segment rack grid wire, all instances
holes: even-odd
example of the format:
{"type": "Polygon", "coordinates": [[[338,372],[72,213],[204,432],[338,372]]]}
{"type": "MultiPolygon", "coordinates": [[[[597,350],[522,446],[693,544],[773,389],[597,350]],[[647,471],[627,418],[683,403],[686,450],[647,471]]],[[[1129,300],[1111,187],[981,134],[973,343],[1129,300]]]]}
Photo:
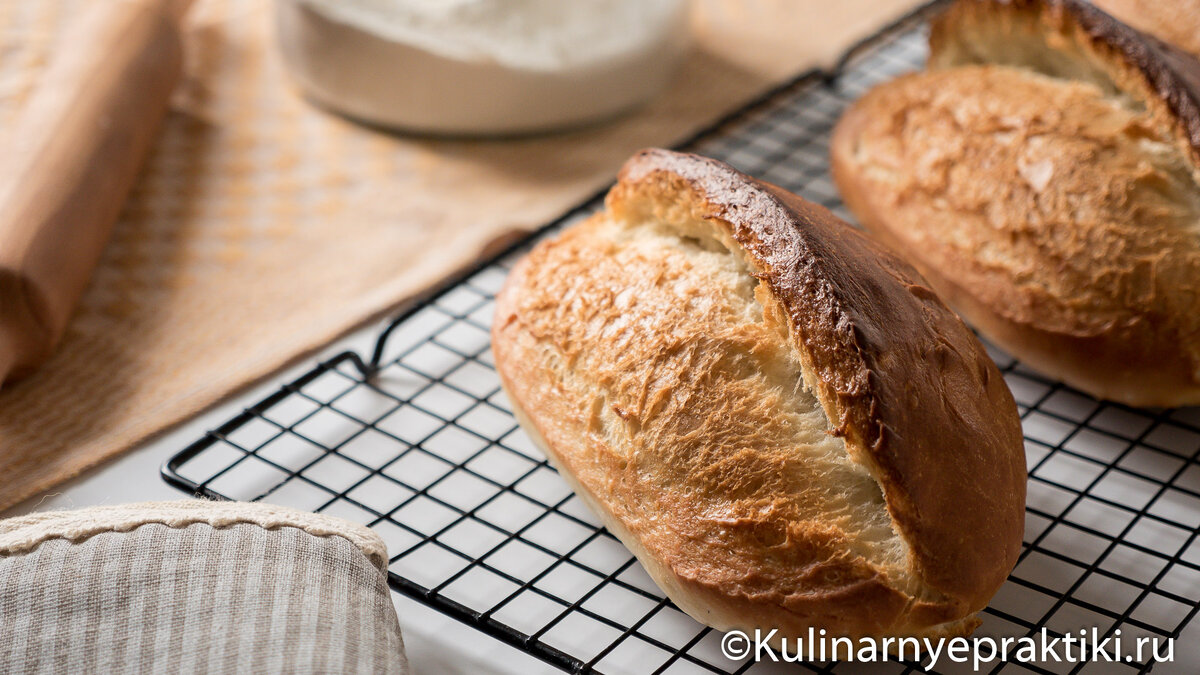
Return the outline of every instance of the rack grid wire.
{"type": "MultiPolygon", "coordinates": [[[[766,673],[781,664],[728,660],[719,653],[720,633],[695,622],[668,602],[628,551],[597,522],[517,426],[499,386],[488,345],[493,300],[512,262],[532,243],[527,241],[405,313],[382,331],[370,360],[348,351],[318,365],[195,442],[163,465],[163,477],[182,490],[212,498],[262,500],[347,518],[372,527],[388,543],[391,587],[566,670],[603,673],[766,673]]],[[[1036,374],[1005,354],[991,350],[1020,407],[1030,474],[1024,547],[1012,576],[984,612],[981,635],[1030,636],[1046,627],[1054,636],[1096,625],[1103,635],[1177,637],[1196,614],[1200,595],[1200,410],[1141,410],[1100,402],[1036,374]]],[[[827,156],[830,130],[847,104],[873,85],[919,67],[926,56],[923,13],[914,14],[860,46],[830,76],[811,72],[697,137],[686,146],[825,205],[849,220],[829,178],[827,156]]],[[[990,673],[1148,672],[1154,664],[1148,660],[1112,664],[992,664],[990,673]]],[[[540,237],[576,221],[601,206],[598,196],[544,229],[540,237]]],[[[870,672],[923,672],[919,663],[892,663],[870,672]]],[[[805,664],[819,673],[847,673],[846,663],[805,664]]]]}

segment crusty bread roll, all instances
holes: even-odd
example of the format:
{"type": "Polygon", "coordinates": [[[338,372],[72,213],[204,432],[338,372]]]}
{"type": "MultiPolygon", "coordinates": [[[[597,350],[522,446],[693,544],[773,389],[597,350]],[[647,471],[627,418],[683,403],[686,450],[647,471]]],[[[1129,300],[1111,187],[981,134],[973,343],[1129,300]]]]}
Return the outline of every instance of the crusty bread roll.
{"type": "Polygon", "coordinates": [[[1200,404],[1200,75],[1200,63],[1188,55],[1145,36],[1087,4],[1073,0],[961,0],[933,23],[929,69],[877,87],[855,104],[837,125],[832,143],[833,175],[847,203],[863,224],[907,257],[948,301],[990,339],[1031,366],[1095,396],[1140,406],[1200,404]]]}
{"type": "Polygon", "coordinates": [[[1015,562],[1021,545],[1026,472],[1020,425],[1012,396],[980,343],[912,268],[821,208],[710,159],[652,149],[631,158],[608,197],[606,211],[542,244],[516,266],[497,301],[492,338],[496,367],[519,420],[552,463],[682,610],[717,629],[780,629],[779,637],[806,635],[809,626],[849,637],[966,635],[1015,562]]]}

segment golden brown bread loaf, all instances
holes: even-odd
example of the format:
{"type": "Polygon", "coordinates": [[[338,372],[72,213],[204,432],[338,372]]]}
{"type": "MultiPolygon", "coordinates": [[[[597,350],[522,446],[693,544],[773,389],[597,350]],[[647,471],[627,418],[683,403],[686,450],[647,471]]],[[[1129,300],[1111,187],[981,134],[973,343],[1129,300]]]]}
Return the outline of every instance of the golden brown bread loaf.
{"type": "Polygon", "coordinates": [[[969,633],[978,624],[973,614],[984,607],[1014,565],[1022,539],[1026,472],[1019,418],[1004,380],[978,341],[911,267],[821,208],[710,159],[650,149],[627,162],[601,213],[540,245],[515,267],[497,301],[492,338],[496,367],[521,424],[567,480],[682,610],[717,629],[781,629],[780,637],[804,635],[810,626],[844,636],[953,635],[969,633]]]}
{"type": "Polygon", "coordinates": [[[1147,37],[1089,5],[1073,0],[961,0],[933,23],[929,69],[877,87],[855,104],[837,125],[832,145],[833,175],[849,207],[866,226],[910,260],[952,306],[993,341],[1033,367],[1096,396],[1136,405],[1200,404],[1200,90],[1200,62],[1147,37]]]}

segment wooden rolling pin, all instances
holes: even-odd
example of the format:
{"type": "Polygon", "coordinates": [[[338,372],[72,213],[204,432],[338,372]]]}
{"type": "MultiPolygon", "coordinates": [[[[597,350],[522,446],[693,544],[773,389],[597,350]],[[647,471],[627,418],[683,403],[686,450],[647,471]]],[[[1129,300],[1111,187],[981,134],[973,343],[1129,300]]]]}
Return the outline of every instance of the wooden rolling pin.
{"type": "Polygon", "coordinates": [[[27,374],[51,355],[94,269],[166,113],[171,93],[183,72],[181,22],[192,0],[90,0],[61,37],[54,55],[14,127],[5,131],[4,145],[0,149],[0,382],[27,374]]]}

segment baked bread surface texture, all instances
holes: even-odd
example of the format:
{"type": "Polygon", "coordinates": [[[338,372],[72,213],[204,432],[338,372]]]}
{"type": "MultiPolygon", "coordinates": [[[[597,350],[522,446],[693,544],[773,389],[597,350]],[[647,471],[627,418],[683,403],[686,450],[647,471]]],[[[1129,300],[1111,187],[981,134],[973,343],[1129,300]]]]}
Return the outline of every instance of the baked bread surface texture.
{"type": "Polygon", "coordinates": [[[832,146],[834,177],[849,207],[870,230],[910,259],[948,302],[991,339],[1031,366],[1098,397],[1139,405],[1182,405],[1200,402],[1200,177],[1200,107],[1195,85],[1200,63],[1080,2],[963,0],[934,22],[929,69],[879,86],[856,103],[837,125],[832,146]]]}
{"type": "Polygon", "coordinates": [[[518,418],[556,467],[684,612],[719,629],[778,628],[783,636],[805,634],[809,626],[848,636],[964,634],[1011,569],[1019,552],[1024,519],[1025,461],[1016,407],[998,371],[971,332],[943,305],[914,270],[819,207],[705,158],[651,149],[628,161],[602,212],[539,246],[516,266],[498,299],[492,339],[496,365],[518,418]]]}

